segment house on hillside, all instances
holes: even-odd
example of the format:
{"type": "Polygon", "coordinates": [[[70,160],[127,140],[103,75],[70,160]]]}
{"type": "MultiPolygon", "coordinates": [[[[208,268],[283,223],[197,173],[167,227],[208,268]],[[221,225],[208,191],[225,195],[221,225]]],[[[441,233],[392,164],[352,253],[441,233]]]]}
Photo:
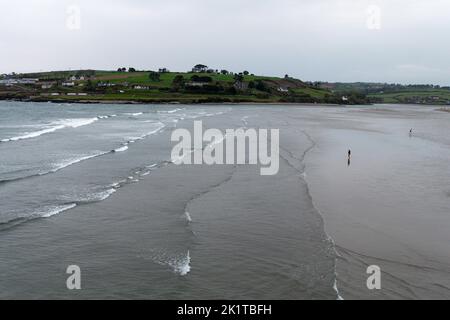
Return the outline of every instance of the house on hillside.
{"type": "Polygon", "coordinates": [[[205,82],[198,82],[192,81],[185,84],[187,85],[185,86],[190,87],[203,87],[210,84],[211,83],[205,82]]]}
{"type": "Polygon", "coordinates": [[[96,85],[99,87],[112,87],[116,85],[114,83],[106,82],[100,82],[96,85]]]}
{"type": "Polygon", "coordinates": [[[280,87],[276,90],[279,92],[283,93],[287,93],[289,92],[289,88],[287,87],[280,87]]]}
{"type": "Polygon", "coordinates": [[[248,89],[248,83],[240,81],[236,81],[233,86],[234,86],[235,89],[238,90],[244,91],[248,89]]]}
{"type": "Polygon", "coordinates": [[[69,79],[69,81],[82,81],[86,80],[86,77],[84,76],[74,76],[76,75],[72,76],[69,79]]]}
{"type": "Polygon", "coordinates": [[[64,81],[62,84],[63,87],[74,87],[75,85],[76,84],[72,81],[64,81]]]}
{"type": "Polygon", "coordinates": [[[147,86],[138,85],[134,85],[133,88],[133,89],[138,90],[149,90],[149,87],[147,86]]]}
{"type": "Polygon", "coordinates": [[[42,83],[41,84],[41,89],[49,89],[53,87],[54,83],[50,82],[44,82],[42,83]]]}

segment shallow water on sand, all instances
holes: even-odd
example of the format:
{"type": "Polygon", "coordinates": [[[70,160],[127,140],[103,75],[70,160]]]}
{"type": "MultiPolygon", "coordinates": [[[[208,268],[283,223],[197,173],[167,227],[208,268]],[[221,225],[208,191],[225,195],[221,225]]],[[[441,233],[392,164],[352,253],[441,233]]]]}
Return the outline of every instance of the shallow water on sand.
{"type": "Polygon", "coordinates": [[[449,297],[449,253],[447,232],[449,224],[449,115],[428,107],[407,106],[335,107],[311,106],[178,106],[64,105],[0,102],[0,241],[9,245],[0,247],[0,298],[217,299],[338,299],[338,291],[345,298],[418,298],[449,297]],[[231,129],[243,127],[280,129],[280,170],[276,176],[261,176],[258,166],[241,165],[205,166],[176,166],[170,162],[171,134],[175,128],[193,129],[193,120],[202,120],[205,128],[231,129]],[[373,293],[365,288],[366,266],[377,263],[383,270],[383,290],[373,293]],[[82,273],[82,291],[66,290],[66,267],[74,264],[80,266],[82,273]],[[351,147],[353,155],[351,163],[347,163],[346,153],[351,147]],[[412,126],[414,134],[407,135],[412,126]]]}
{"type": "MultiPolygon", "coordinates": [[[[36,108],[36,117],[45,119],[22,121],[17,126],[36,122],[50,126],[61,121],[44,118],[56,108],[59,118],[99,119],[75,128],[66,127],[23,139],[8,139],[28,134],[3,127],[1,137],[9,140],[2,143],[2,191],[0,240],[9,245],[0,247],[0,274],[1,298],[55,298],[232,299],[336,299],[334,266],[335,260],[332,244],[324,233],[322,219],[312,204],[307,185],[302,177],[302,160],[292,158],[282,163],[278,176],[261,177],[258,166],[176,166],[170,163],[171,144],[170,136],[175,126],[192,130],[194,119],[202,119],[204,127],[224,129],[246,126],[279,128],[284,125],[283,118],[276,119],[277,108],[260,108],[265,114],[255,116],[254,107],[203,106],[172,107],[168,106],[60,106],[11,104],[6,107],[11,112],[36,108]],[[82,290],[74,292],[66,289],[66,267],[74,264],[80,266],[82,273],[82,290]],[[51,171],[52,163],[68,159],[69,155],[81,160],[51,171]],[[15,170],[17,158],[22,163],[21,170],[15,170]],[[114,114],[116,117],[100,118],[103,114],[114,114]],[[90,157],[95,151],[101,155],[90,157]]],[[[310,141],[303,135],[286,126],[282,139],[301,153],[310,147],[310,141]]],[[[33,110],[24,113],[35,115],[33,110]]]]}

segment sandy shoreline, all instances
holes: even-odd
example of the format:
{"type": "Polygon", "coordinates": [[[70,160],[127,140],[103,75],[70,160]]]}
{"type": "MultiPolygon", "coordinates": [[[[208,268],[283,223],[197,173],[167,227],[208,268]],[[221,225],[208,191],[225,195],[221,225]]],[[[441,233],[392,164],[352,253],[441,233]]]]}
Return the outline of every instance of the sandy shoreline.
{"type": "MultiPolygon", "coordinates": [[[[318,146],[307,155],[307,179],[312,191],[314,201],[324,218],[326,232],[334,240],[337,253],[337,286],[344,299],[448,299],[450,295],[450,254],[446,245],[449,240],[446,229],[450,223],[446,216],[445,183],[439,172],[423,171],[416,163],[430,164],[429,154],[446,152],[441,146],[407,135],[410,115],[387,121],[404,128],[398,133],[385,126],[383,116],[361,118],[365,123],[347,125],[338,129],[315,130],[312,134],[318,146]],[[372,265],[380,266],[382,273],[382,290],[368,290],[366,283],[368,277],[367,268],[372,265]],[[348,166],[346,156],[349,147],[353,152],[353,159],[348,166]],[[444,190],[437,191],[442,183],[444,190]],[[434,181],[428,177],[435,174],[434,181]],[[424,186],[428,181],[433,184],[424,186]]],[[[418,121],[424,121],[418,113],[418,121]]]]}

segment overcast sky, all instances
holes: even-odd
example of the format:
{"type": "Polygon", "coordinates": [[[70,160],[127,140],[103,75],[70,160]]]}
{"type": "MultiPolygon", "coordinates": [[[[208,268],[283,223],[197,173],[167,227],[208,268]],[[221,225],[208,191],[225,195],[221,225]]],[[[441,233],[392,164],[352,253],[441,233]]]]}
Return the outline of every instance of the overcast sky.
{"type": "Polygon", "coordinates": [[[255,74],[280,75],[288,74],[304,80],[343,81],[370,81],[450,85],[450,0],[193,0],[0,0],[0,73],[76,69],[116,69],[120,66],[147,69],[166,67],[175,71],[185,71],[200,62],[214,68],[235,71],[247,70],[255,74]]]}

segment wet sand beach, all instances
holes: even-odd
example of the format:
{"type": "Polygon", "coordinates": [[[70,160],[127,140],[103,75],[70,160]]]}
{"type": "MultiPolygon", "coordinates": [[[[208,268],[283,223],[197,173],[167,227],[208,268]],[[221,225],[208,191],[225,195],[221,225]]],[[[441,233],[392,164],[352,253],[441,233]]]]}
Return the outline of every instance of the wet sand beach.
{"type": "Polygon", "coordinates": [[[196,106],[46,105],[37,110],[29,104],[3,105],[7,116],[1,126],[1,168],[0,240],[7,245],[0,246],[0,299],[63,299],[298,299],[415,299],[448,298],[450,294],[450,257],[448,229],[450,225],[449,152],[449,116],[430,107],[408,106],[358,106],[352,107],[316,106],[196,106]],[[276,176],[260,176],[260,165],[174,165],[171,161],[171,133],[177,128],[193,129],[193,120],[202,120],[204,129],[275,128],[280,130],[280,169],[276,176]],[[366,267],[374,264],[382,269],[382,290],[372,292],[366,288],[366,267]],[[82,290],[70,291],[66,289],[67,265],[78,265],[82,272],[82,290]],[[35,120],[39,111],[43,126],[30,133],[28,114],[35,120]],[[348,148],[352,150],[351,162],[346,161],[348,148]]]}

